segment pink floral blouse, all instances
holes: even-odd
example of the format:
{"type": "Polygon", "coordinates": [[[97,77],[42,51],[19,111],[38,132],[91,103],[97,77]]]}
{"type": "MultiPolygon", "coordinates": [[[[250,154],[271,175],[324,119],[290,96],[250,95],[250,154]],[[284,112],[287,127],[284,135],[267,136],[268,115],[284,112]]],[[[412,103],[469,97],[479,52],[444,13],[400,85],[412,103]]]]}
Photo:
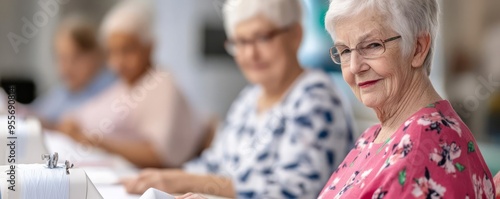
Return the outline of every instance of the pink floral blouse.
{"type": "Polygon", "coordinates": [[[373,143],[381,129],[380,125],[373,126],[363,133],[356,143],[355,146],[333,174],[318,198],[378,199],[387,198],[451,198],[455,199],[494,198],[495,190],[491,173],[487,167],[474,138],[470,131],[453,109],[448,101],[443,100],[430,105],[420,110],[408,119],[391,138],[382,143],[373,143]]]}

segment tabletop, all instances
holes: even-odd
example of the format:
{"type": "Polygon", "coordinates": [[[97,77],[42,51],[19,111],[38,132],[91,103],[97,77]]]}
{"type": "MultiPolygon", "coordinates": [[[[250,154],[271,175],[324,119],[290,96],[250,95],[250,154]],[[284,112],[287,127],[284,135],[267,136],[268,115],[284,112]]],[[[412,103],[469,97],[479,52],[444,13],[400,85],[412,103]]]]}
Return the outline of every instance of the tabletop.
{"type": "MultiPolygon", "coordinates": [[[[68,160],[75,164],[75,167],[85,170],[89,178],[93,183],[104,199],[112,198],[131,199],[139,199],[141,195],[128,194],[123,186],[119,182],[121,178],[133,176],[137,175],[141,171],[124,159],[118,156],[110,154],[98,149],[84,146],[75,142],[68,137],[59,133],[51,131],[46,131],[44,134],[44,142],[49,153],[58,152],[59,156],[59,160],[68,160]]],[[[222,197],[207,195],[203,195],[210,199],[222,199],[222,197]]],[[[171,194],[174,195],[181,195],[179,194],[171,194]]]]}

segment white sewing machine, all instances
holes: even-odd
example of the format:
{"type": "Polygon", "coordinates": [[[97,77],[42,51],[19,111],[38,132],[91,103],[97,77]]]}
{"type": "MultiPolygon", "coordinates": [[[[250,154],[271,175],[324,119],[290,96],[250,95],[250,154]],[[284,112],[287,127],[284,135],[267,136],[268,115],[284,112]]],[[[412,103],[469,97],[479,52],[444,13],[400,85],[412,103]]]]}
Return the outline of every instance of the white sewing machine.
{"type": "MultiPolygon", "coordinates": [[[[62,162],[58,155],[50,154],[48,149],[40,122],[36,118],[15,117],[15,126],[14,133],[12,136],[8,127],[8,119],[7,115],[0,115],[0,148],[0,172],[0,193],[0,198],[7,199],[27,199],[38,198],[42,199],[46,198],[55,199],[63,198],[78,199],[101,199],[103,198],[84,170],[79,168],[72,168],[68,161],[63,164],[57,164],[58,161],[62,162]]],[[[169,199],[174,197],[155,189],[150,189],[139,199],[158,199],[156,198],[169,199]]],[[[72,154],[61,154],[61,158],[67,156],[72,154]]],[[[62,153],[67,153],[67,150],[63,150],[62,153]]]]}
{"type": "Polygon", "coordinates": [[[47,190],[42,190],[36,191],[35,187],[54,184],[67,183],[68,193],[62,198],[81,199],[100,199],[102,197],[88,177],[84,170],[80,169],[73,169],[67,165],[57,165],[58,158],[52,155],[48,155],[48,151],[44,144],[41,125],[39,121],[33,118],[24,118],[18,117],[8,120],[7,115],[0,115],[0,166],[0,170],[5,172],[0,172],[0,188],[1,198],[16,198],[33,198],[31,197],[26,197],[26,194],[36,192],[36,198],[52,198],[51,191],[47,190]],[[12,135],[8,126],[8,121],[15,121],[12,135]],[[38,181],[36,186],[30,182],[34,180],[38,181]],[[52,178],[54,175],[59,177],[56,179],[52,178]],[[46,154],[45,161],[42,154],[46,154]],[[43,197],[46,193],[48,197],[43,197]]]}
{"type": "Polygon", "coordinates": [[[101,199],[103,198],[99,193],[96,188],[87,176],[84,170],[80,169],[69,169],[69,174],[67,174],[67,169],[62,166],[50,169],[45,164],[20,164],[18,165],[10,165],[0,166],[0,170],[5,171],[5,172],[0,173],[0,184],[1,198],[10,199],[19,199],[32,198],[34,197],[42,199],[68,199],[101,199]]]}

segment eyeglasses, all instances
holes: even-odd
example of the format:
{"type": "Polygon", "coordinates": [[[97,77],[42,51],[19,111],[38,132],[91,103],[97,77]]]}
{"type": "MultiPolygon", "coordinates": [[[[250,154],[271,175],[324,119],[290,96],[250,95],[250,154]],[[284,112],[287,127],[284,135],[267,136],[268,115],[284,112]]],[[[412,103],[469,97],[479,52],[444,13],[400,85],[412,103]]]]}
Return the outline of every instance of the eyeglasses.
{"type": "Polygon", "coordinates": [[[277,36],[284,33],[290,29],[288,28],[283,28],[281,29],[276,29],[267,33],[259,35],[252,39],[228,39],[225,43],[225,48],[229,55],[234,56],[238,53],[240,53],[246,47],[250,45],[254,46],[259,49],[265,48],[270,42],[271,41],[277,36]]]}
{"type": "Polygon", "coordinates": [[[396,36],[383,40],[377,40],[362,42],[356,45],[356,48],[350,48],[344,45],[334,46],[330,49],[330,55],[333,61],[337,64],[342,64],[349,63],[351,58],[351,52],[357,50],[362,57],[366,59],[374,59],[379,57],[386,51],[386,47],[385,43],[396,40],[401,38],[401,36],[396,36]]]}

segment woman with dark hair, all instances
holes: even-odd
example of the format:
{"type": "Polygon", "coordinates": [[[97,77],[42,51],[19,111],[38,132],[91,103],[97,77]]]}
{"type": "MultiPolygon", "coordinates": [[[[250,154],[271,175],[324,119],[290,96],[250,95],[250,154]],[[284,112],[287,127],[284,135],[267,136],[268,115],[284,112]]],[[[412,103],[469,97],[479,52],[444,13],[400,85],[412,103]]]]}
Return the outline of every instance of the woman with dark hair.
{"type": "Polygon", "coordinates": [[[98,35],[97,30],[93,23],[81,16],[74,15],[64,19],[60,25],[54,38],[55,55],[57,66],[57,70],[62,83],[54,88],[48,93],[43,95],[35,100],[29,108],[35,115],[39,117],[45,128],[54,129],[61,121],[63,115],[79,107],[100,93],[111,85],[115,79],[115,75],[104,67],[104,60],[103,53],[98,42],[98,35]]]}

